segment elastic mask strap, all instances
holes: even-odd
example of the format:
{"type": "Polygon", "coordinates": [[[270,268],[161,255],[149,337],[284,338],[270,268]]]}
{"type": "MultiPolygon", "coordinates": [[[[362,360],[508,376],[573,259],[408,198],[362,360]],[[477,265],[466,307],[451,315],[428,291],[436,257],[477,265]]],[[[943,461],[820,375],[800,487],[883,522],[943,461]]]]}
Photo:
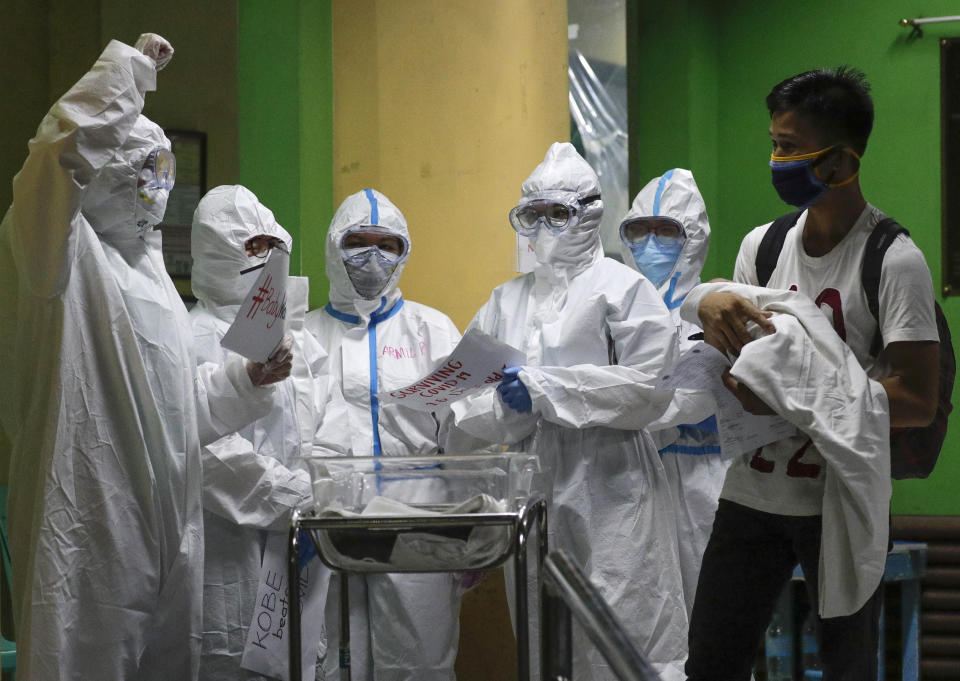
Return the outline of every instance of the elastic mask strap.
{"type": "MultiPolygon", "coordinates": [[[[771,154],[770,160],[774,162],[778,162],[782,163],[787,162],[793,162],[813,159],[839,146],[835,144],[813,152],[801,155],[787,156],[778,156],[771,154]]],[[[851,149],[851,153],[855,153],[851,149]]]]}
{"type": "Polygon", "coordinates": [[[847,185],[854,181],[858,176],[860,171],[860,166],[859,162],[861,158],[859,154],[849,147],[842,147],[841,151],[848,153],[858,161],[858,166],[855,172],[848,178],[838,183],[830,183],[824,182],[824,185],[832,189],[847,185]]]}
{"type": "MultiPolygon", "coordinates": [[[[787,163],[812,160],[840,146],[838,145],[832,145],[820,150],[806,154],[791,156],[776,156],[772,154],[770,158],[771,162],[780,163],[787,163]]],[[[850,177],[843,181],[838,183],[829,183],[821,181],[824,186],[832,189],[844,186],[851,183],[858,177],[860,170],[858,163],[858,168],[850,177]]],[[[858,153],[848,146],[842,146],[840,150],[850,154],[859,162],[862,158],[858,153]]],[[[811,164],[811,172],[813,169],[813,164],[811,164]]]]}
{"type": "Polygon", "coordinates": [[[843,181],[838,183],[825,183],[830,189],[841,187],[851,183],[858,177],[859,173],[859,167],[850,177],[843,181]]]}

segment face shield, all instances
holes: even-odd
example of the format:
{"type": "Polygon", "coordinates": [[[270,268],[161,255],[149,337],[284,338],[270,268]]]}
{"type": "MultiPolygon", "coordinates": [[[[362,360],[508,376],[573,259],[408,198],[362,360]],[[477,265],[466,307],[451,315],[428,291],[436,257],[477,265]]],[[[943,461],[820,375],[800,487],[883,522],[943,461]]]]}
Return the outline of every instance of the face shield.
{"type": "Polygon", "coordinates": [[[151,229],[162,222],[165,212],[169,194],[174,185],[176,173],[176,162],[174,154],[169,150],[162,147],[156,147],[147,157],[138,175],[138,184],[136,210],[136,219],[138,228],[142,230],[151,229]]]}
{"type": "Polygon", "coordinates": [[[557,235],[571,229],[576,230],[585,213],[585,206],[599,200],[601,195],[596,194],[580,199],[576,193],[560,190],[539,191],[536,196],[522,198],[518,205],[510,211],[509,218],[511,225],[519,235],[530,237],[535,236],[542,227],[557,235]]]}

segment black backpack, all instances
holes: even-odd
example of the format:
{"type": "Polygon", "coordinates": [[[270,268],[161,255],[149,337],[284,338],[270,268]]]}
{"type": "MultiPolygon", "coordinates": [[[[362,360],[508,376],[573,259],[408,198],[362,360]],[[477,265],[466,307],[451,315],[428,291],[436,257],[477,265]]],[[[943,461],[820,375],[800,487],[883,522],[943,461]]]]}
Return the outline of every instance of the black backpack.
{"type": "MultiPolygon", "coordinates": [[[[936,320],[940,342],[939,351],[940,374],[937,411],[933,422],[926,427],[891,428],[891,476],[895,479],[926,478],[933,469],[945,439],[949,415],[952,410],[951,399],[956,370],[956,365],[950,330],[940,305],[934,300],[936,320]]],[[[871,346],[870,353],[875,359],[883,349],[883,341],[879,325],[879,289],[882,264],[885,253],[899,233],[909,236],[909,232],[892,218],[886,218],[877,224],[866,243],[861,278],[871,314],[878,323],[871,346]]],[[[765,287],[777,264],[787,232],[797,223],[800,212],[783,216],[774,221],[763,237],[758,249],[756,267],[759,284],[765,287]]]]}

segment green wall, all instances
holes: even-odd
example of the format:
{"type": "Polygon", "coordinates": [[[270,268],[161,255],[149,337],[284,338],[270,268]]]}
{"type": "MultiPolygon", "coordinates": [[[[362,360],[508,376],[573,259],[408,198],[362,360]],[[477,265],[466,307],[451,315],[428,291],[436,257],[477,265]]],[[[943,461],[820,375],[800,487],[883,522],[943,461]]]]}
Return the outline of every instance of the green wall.
{"type": "Polygon", "coordinates": [[[332,88],[331,13],[330,0],[289,0],[282,2],[267,0],[245,0],[239,4],[238,112],[239,144],[239,182],[254,191],[263,203],[273,210],[278,221],[294,237],[290,273],[308,276],[311,284],[310,307],[317,307],[327,301],[328,285],[324,271],[323,245],[326,228],[332,216],[332,88]]]}
{"type": "MultiPolygon", "coordinates": [[[[784,4],[730,0],[722,4],[704,0],[679,0],[667,4],[645,0],[632,0],[628,15],[630,86],[631,189],[634,193],[650,178],[674,166],[692,168],[705,197],[713,231],[704,277],[730,276],[741,238],[753,227],[788,211],[771,187],[767,163],[770,147],[765,97],[772,86],[784,78],[814,67],[851,64],[864,70],[873,86],[877,122],[863,164],[861,184],[867,199],[908,227],[930,266],[936,291],[940,291],[940,179],[939,38],[960,36],[960,23],[928,25],[922,38],[910,39],[910,30],[897,25],[900,17],[955,15],[955,3],[929,0],[908,5],[892,0],[856,3],[809,0],[787,12],[784,4]]],[[[960,425],[953,423],[936,470],[928,480],[895,482],[893,512],[909,514],[960,514],[960,499],[952,483],[960,478],[960,425]]],[[[960,300],[940,300],[953,329],[960,330],[960,300]]]]}

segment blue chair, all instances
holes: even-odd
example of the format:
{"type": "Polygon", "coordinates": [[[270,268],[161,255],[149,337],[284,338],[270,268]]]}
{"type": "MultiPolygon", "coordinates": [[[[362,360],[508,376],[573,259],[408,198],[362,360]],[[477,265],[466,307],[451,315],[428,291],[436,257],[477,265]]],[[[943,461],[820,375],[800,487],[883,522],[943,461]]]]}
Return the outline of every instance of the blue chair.
{"type": "Polygon", "coordinates": [[[0,552],[2,556],[0,563],[0,635],[0,677],[0,681],[14,681],[17,659],[12,612],[10,555],[6,527],[7,516],[6,512],[8,488],[0,485],[0,552]]]}

